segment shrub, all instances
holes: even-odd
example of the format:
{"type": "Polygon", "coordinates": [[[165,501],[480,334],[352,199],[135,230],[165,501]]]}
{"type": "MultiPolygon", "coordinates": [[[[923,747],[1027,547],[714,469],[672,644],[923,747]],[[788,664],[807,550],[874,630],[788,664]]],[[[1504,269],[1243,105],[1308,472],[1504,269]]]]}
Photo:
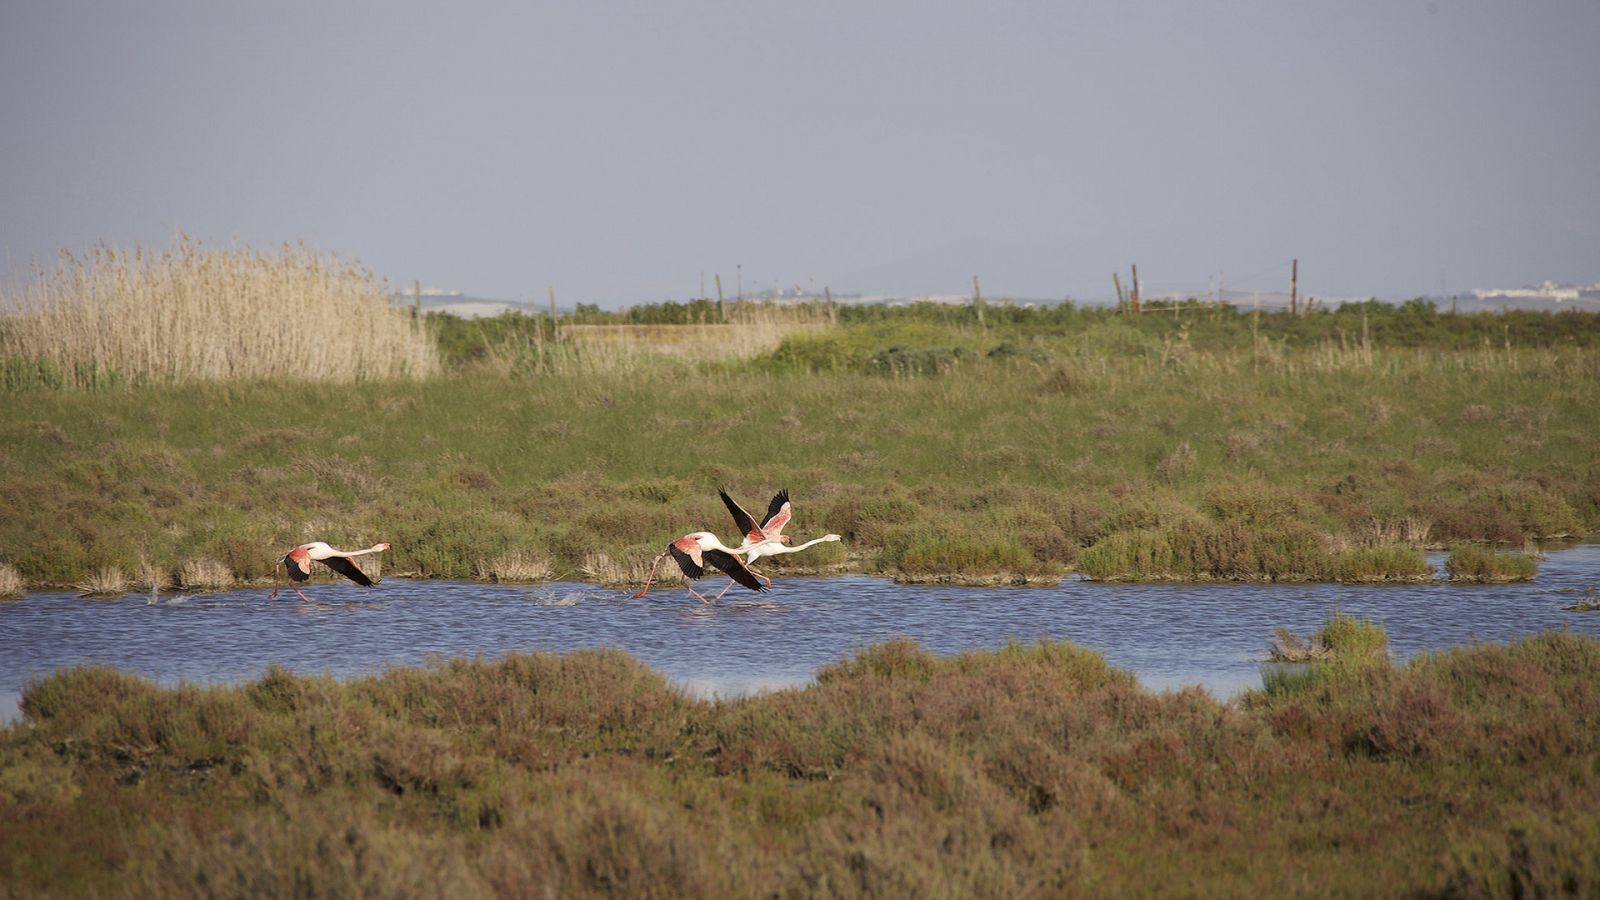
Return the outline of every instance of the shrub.
{"type": "Polygon", "coordinates": [[[1533,580],[1537,572],[1537,562],[1535,558],[1523,552],[1518,551],[1498,553],[1483,544],[1458,544],[1451,548],[1445,565],[1451,581],[1474,583],[1498,583],[1533,580]]]}
{"type": "Polygon", "coordinates": [[[74,585],[81,596],[93,598],[112,598],[121,596],[127,592],[130,580],[116,566],[103,566],[83,581],[74,585]]]}
{"type": "Polygon", "coordinates": [[[184,589],[202,591],[222,591],[231,588],[235,582],[234,576],[226,565],[212,560],[189,560],[184,563],[179,572],[179,583],[184,589]]]}
{"type": "Polygon", "coordinates": [[[516,550],[502,555],[487,564],[480,564],[480,578],[496,583],[534,583],[548,580],[553,576],[554,567],[551,559],[547,554],[537,551],[516,550]]]}
{"type": "Polygon", "coordinates": [[[874,375],[900,377],[929,376],[941,374],[964,362],[969,362],[977,359],[977,354],[966,348],[956,347],[912,348],[895,346],[875,353],[866,361],[865,372],[874,375]]]}
{"type": "Polygon", "coordinates": [[[1336,579],[1343,582],[1363,583],[1428,580],[1435,572],[1418,547],[1397,544],[1386,544],[1373,546],[1348,548],[1340,552],[1336,561],[1336,579]]]}
{"type": "Polygon", "coordinates": [[[12,565],[0,563],[0,600],[11,600],[23,598],[26,586],[26,582],[18,571],[12,565]]]}

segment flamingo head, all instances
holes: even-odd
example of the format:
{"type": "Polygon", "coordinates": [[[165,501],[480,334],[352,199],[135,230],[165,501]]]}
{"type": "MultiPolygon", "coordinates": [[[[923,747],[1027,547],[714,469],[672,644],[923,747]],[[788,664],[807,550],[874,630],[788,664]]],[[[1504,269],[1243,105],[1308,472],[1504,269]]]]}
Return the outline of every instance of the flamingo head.
{"type": "Polygon", "coordinates": [[[826,541],[842,541],[842,537],[837,534],[830,533],[823,536],[821,540],[826,541]]]}
{"type": "Polygon", "coordinates": [[[790,535],[785,534],[779,536],[779,540],[781,544],[787,545],[792,543],[792,539],[790,535]]]}
{"type": "Polygon", "coordinates": [[[379,550],[385,551],[390,549],[391,545],[386,542],[376,544],[374,549],[379,550]]]}

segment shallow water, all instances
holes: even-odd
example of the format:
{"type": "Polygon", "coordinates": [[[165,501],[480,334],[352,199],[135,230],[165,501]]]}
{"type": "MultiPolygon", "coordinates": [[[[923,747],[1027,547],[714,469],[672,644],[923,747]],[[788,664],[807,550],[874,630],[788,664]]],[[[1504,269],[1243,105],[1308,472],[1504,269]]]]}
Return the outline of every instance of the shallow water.
{"type": "Polygon", "coordinates": [[[646,600],[631,600],[625,591],[575,583],[522,586],[392,579],[371,590],[347,584],[317,584],[306,590],[315,602],[266,598],[260,589],[205,595],[129,596],[113,601],[87,600],[65,593],[42,593],[0,606],[0,722],[16,718],[19,693],[27,680],[75,663],[105,663],[165,682],[256,678],[270,662],[304,673],[357,674],[426,661],[431,655],[492,657],[513,650],[558,650],[602,646],[622,647],[693,692],[728,696],[807,682],[818,668],[863,646],[903,634],[940,653],[1053,637],[1098,650],[1154,689],[1200,684],[1221,698],[1260,684],[1259,665],[1276,625],[1307,635],[1336,609],[1383,623],[1396,658],[1484,640],[1502,641],[1556,627],[1600,637],[1600,614],[1565,611],[1578,590],[1600,583],[1600,543],[1551,552],[1532,583],[1494,586],[1184,585],[1111,585],[1072,580],[1054,588],[977,588],[899,585],[879,578],[780,579],[769,595],[731,594],[706,608],[680,589],[654,589],[646,600]]]}

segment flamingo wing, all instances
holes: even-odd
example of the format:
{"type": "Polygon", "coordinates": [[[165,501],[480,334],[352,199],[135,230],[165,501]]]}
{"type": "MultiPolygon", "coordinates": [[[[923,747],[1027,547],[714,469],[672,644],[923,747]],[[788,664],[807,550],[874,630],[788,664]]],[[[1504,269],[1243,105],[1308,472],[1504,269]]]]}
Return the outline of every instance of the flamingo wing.
{"type": "Polygon", "coordinates": [[[341,556],[334,556],[320,561],[325,565],[358,584],[364,586],[371,586],[375,583],[349,558],[341,556]]]}
{"type": "Polygon", "coordinates": [[[761,525],[761,530],[766,537],[773,537],[779,535],[790,520],[792,512],[788,494],[786,490],[781,490],[773,498],[769,506],[766,518],[761,525]]]}
{"type": "Polygon", "coordinates": [[[759,592],[766,591],[765,587],[738,557],[724,551],[715,549],[706,551],[704,555],[706,560],[746,588],[759,592]]]}
{"type": "Polygon", "coordinates": [[[667,547],[684,575],[691,579],[701,578],[704,574],[704,566],[688,552],[673,544],[667,547]]]}
{"type": "Polygon", "coordinates": [[[289,554],[284,557],[283,561],[289,577],[292,582],[299,582],[308,580],[310,576],[309,567],[309,557],[305,558],[304,563],[293,554],[289,554]]]}
{"type": "Polygon", "coordinates": [[[753,542],[760,542],[763,538],[762,530],[754,518],[735,501],[731,497],[725,490],[719,488],[719,495],[731,513],[738,529],[753,542]]]}

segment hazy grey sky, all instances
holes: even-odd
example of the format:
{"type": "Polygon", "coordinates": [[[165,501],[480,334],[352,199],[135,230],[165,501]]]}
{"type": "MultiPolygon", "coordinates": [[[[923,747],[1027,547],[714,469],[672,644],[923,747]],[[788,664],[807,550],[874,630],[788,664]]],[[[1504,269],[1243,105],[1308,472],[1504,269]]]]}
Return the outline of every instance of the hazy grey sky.
{"type": "Polygon", "coordinates": [[[1150,289],[1204,290],[1208,274],[1225,270],[1230,287],[1280,287],[1295,255],[1308,293],[1398,296],[1534,281],[1600,281],[1600,2],[1382,2],[963,3],[933,2],[425,4],[3,2],[0,21],[0,271],[13,280],[35,259],[101,242],[166,246],[181,229],[209,241],[265,246],[292,239],[358,259],[397,284],[423,283],[506,299],[540,296],[552,282],[563,299],[612,305],[692,296],[719,271],[729,289],[740,265],[746,290],[796,285],[873,293],[961,293],[980,274],[987,295],[1106,297],[1111,271],[1137,261],[1150,289]]]}

